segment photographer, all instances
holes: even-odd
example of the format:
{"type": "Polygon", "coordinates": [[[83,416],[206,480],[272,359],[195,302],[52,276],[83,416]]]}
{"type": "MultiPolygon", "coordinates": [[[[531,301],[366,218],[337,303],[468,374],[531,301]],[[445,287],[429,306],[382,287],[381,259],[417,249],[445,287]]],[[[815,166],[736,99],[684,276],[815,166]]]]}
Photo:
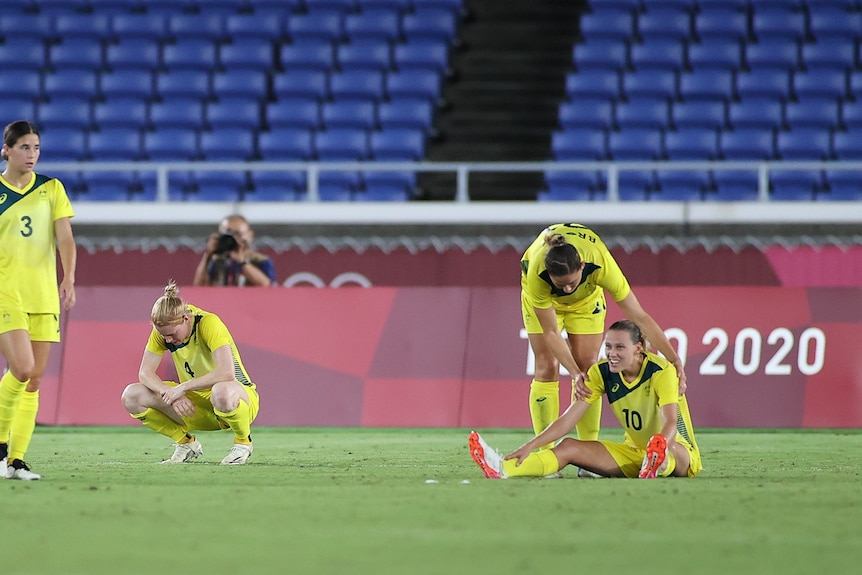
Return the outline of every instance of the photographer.
{"type": "Polygon", "coordinates": [[[218,232],[210,235],[204,253],[195,271],[194,286],[268,286],[275,285],[275,271],[274,264],[270,258],[263,254],[253,251],[251,246],[254,238],[254,233],[245,217],[238,215],[227,216],[220,224],[218,232]]]}

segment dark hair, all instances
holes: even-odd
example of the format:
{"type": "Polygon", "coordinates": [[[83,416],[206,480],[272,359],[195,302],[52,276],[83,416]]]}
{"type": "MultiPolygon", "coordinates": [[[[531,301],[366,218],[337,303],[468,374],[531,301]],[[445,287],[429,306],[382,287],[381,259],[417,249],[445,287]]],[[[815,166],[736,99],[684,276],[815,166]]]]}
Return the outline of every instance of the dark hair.
{"type": "MultiPolygon", "coordinates": [[[[39,136],[39,132],[36,126],[28,121],[20,120],[10,123],[5,127],[3,135],[3,143],[10,148],[16,144],[20,138],[28,134],[34,134],[39,136]]],[[[0,152],[0,156],[4,160],[8,159],[6,152],[0,152]]]]}
{"type": "Polygon", "coordinates": [[[572,273],[578,270],[581,265],[581,258],[579,253],[575,247],[567,242],[564,236],[560,234],[546,236],[545,241],[550,247],[545,257],[544,262],[546,268],[550,276],[564,276],[572,273]]]}
{"type": "Polygon", "coordinates": [[[645,351],[648,349],[648,343],[646,339],[638,325],[632,321],[627,319],[625,320],[620,320],[613,323],[609,328],[609,330],[618,331],[625,331],[630,335],[631,341],[634,344],[641,343],[645,351]]]}

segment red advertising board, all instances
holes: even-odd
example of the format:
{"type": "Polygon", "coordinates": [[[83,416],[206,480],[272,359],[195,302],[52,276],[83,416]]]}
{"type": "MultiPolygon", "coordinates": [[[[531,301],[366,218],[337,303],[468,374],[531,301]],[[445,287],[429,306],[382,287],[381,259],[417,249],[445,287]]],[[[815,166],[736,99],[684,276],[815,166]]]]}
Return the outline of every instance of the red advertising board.
{"type": "MultiPolygon", "coordinates": [[[[520,318],[517,288],[312,288],[270,289],[189,287],[180,292],[187,301],[219,314],[231,329],[250,374],[259,386],[262,399],[259,426],[530,427],[527,398],[533,363],[520,318]]],[[[862,427],[862,358],[857,341],[862,324],[862,289],[753,287],[689,288],[655,287],[636,289],[639,300],[667,332],[684,357],[689,384],[688,396],[695,424],[702,427],[862,427]]],[[[149,311],[161,288],[83,287],[78,290],[78,305],[64,317],[64,339],[55,349],[43,386],[39,423],[69,425],[136,425],[119,403],[123,388],[135,379],[149,329],[149,311]]],[[[565,377],[561,386],[562,405],[566,405],[570,385],[565,377]]],[[[608,323],[622,316],[611,303],[608,323]]],[[[164,367],[164,378],[173,377],[172,368],[164,367]]]]}

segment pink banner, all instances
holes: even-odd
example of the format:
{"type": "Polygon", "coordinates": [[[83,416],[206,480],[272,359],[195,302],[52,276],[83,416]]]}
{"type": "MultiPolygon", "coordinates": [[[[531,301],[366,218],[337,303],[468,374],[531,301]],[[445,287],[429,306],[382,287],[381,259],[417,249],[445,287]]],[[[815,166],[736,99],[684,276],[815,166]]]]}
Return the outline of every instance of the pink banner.
{"type": "MultiPolygon", "coordinates": [[[[180,292],[188,301],[219,314],[231,329],[249,372],[258,385],[262,396],[259,426],[530,427],[527,398],[533,363],[520,318],[517,288],[374,288],[302,289],[187,288],[180,292]]],[[[772,287],[636,288],[637,296],[665,330],[686,360],[690,405],[696,426],[709,427],[862,427],[862,361],[857,342],[862,322],[862,288],[778,288],[772,287]]],[[[124,386],[134,381],[149,330],[149,311],[161,288],[80,287],[77,307],[64,318],[64,342],[56,347],[43,387],[39,423],[61,425],[136,425],[119,403],[124,386]]],[[[561,386],[562,405],[568,404],[569,382],[565,377],[561,386]]],[[[614,304],[610,305],[608,323],[622,317],[614,304]]],[[[165,378],[175,378],[167,358],[163,371],[165,378]]]]}

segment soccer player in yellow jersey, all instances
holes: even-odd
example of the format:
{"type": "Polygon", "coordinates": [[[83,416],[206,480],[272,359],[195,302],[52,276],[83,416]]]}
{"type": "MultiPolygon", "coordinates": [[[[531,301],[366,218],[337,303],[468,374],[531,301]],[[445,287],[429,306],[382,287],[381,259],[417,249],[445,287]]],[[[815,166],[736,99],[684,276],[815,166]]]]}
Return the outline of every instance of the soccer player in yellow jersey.
{"type": "Polygon", "coordinates": [[[0,380],[0,460],[4,465],[2,470],[7,479],[37,480],[42,476],[32,471],[24,459],[33,435],[39,403],[39,387],[48,362],[52,342],[60,342],[60,307],[67,311],[75,305],[76,245],[70,221],[74,213],[63,185],[59,180],[34,172],[41,150],[40,136],[35,126],[27,121],[15,121],[4,128],[1,156],[8,163],[0,177],[0,266],[3,270],[4,291],[17,303],[2,316],[0,343],[10,368],[0,380]],[[58,289],[56,260],[58,249],[64,275],[58,289]]]}
{"type": "MultiPolygon", "coordinates": [[[[572,376],[572,400],[578,390],[581,397],[587,392],[580,383],[586,370],[598,359],[605,327],[606,308],[605,291],[615,300],[627,318],[635,322],[663,354],[671,361],[680,377],[683,394],[685,390],[685,374],[679,357],[657,323],[641,306],[622,271],[606,246],[596,233],[582,225],[574,223],[553,224],[542,231],[521,257],[521,299],[523,320],[535,358],[535,371],[530,392],[530,410],[534,433],[539,434],[559,416],[559,365],[564,366],[572,376]],[[568,343],[561,335],[562,329],[567,333],[568,343]]],[[[578,437],[584,440],[597,439],[600,427],[601,401],[594,404],[577,425],[578,437]]]]}
{"type": "Polygon", "coordinates": [[[145,426],[174,440],[177,444],[173,455],[162,463],[185,463],[201,455],[204,450],[191,431],[231,430],[235,437],[233,447],[220,463],[224,465],[246,464],[253,451],[250,428],[259,411],[259,398],[256,386],[251,380],[242,362],[236,345],[227,327],[218,316],[187,303],[178,296],[178,286],[172,281],[164,288],[164,295],[155,302],[151,314],[152,330],[144,352],[138,376],[139,382],[128,385],[122,395],[123,405],[131,415],[145,426]],[[166,351],[171,354],[180,382],[162,381],[157,372],[166,351]]]}
{"type": "Polygon", "coordinates": [[[504,458],[491,448],[475,431],[470,434],[469,443],[471,455],[489,479],[521,476],[540,477],[554,473],[571,464],[605,477],[653,478],[670,476],[693,477],[702,469],[701,456],[697,445],[686,399],[679,391],[679,379],[673,367],[667,360],[647,350],[647,342],[636,324],[628,319],[613,323],[607,333],[605,346],[607,357],[590,368],[586,385],[591,394],[585,400],[575,399],[566,411],[541,433],[504,458]],[[540,446],[557,441],[573,430],[592,404],[600,401],[603,394],[607,396],[610,406],[625,431],[624,441],[564,439],[551,449],[535,450],[540,446]]]}

